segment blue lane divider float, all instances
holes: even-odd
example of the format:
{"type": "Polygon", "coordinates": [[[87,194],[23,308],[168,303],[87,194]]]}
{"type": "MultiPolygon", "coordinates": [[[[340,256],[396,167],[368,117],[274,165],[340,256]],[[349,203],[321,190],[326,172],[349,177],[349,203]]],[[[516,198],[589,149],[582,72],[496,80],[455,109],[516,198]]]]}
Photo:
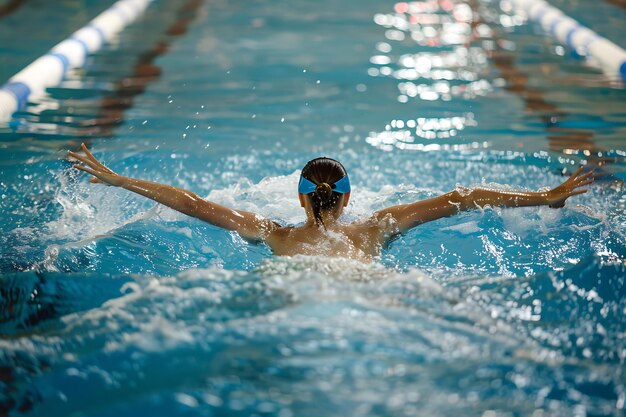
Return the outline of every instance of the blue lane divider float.
{"type": "Polygon", "coordinates": [[[531,20],[538,22],[542,27],[546,31],[580,55],[590,57],[609,77],[620,77],[626,82],[626,51],[614,43],[600,36],[588,28],[583,26],[575,20],[566,15],[561,11],[543,0],[513,0],[514,5],[525,12],[531,20]]]}
{"type": "Polygon", "coordinates": [[[87,55],[95,52],[100,49],[103,43],[110,41],[114,36],[139,17],[153,0],[119,0],[108,9],[96,17],[85,26],[72,34],[69,38],[56,45],[47,53],[40,57],[9,79],[7,83],[0,87],[0,122],[6,122],[10,120],[14,112],[24,107],[28,100],[44,93],[47,88],[58,85],[64,78],[70,69],[82,67],[85,63],[87,55]]]}

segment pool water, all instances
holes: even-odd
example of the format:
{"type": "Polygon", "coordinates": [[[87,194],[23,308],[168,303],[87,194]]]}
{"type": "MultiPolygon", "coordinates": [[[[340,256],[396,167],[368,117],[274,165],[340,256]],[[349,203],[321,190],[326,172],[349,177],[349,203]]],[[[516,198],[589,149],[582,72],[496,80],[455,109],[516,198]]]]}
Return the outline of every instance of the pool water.
{"type": "MultiPolygon", "coordinates": [[[[113,43],[89,58],[88,66],[32,102],[0,129],[0,415],[59,416],[582,416],[623,416],[626,399],[626,194],[626,91],[623,84],[544,35],[540,28],[515,13],[508,2],[428,0],[409,4],[374,1],[250,1],[245,3],[159,0],[113,43]],[[392,242],[374,264],[316,257],[274,258],[268,248],[118,189],[91,184],[64,157],[82,142],[118,173],[187,188],[221,204],[262,214],[288,226],[306,219],[295,197],[300,168],[310,159],[324,154],[341,160],[350,173],[354,192],[344,220],[355,220],[383,207],[436,196],[459,185],[536,190],[557,185],[580,164],[597,172],[589,193],[572,198],[560,211],[544,207],[475,210],[420,226],[392,242]]],[[[0,53],[3,81],[113,2],[66,0],[54,5],[33,0],[0,17],[0,53]],[[45,10],[60,16],[49,26],[45,10]]],[[[619,3],[589,1],[551,3],[618,44],[624,39],[626,11],[619,3]]]]}

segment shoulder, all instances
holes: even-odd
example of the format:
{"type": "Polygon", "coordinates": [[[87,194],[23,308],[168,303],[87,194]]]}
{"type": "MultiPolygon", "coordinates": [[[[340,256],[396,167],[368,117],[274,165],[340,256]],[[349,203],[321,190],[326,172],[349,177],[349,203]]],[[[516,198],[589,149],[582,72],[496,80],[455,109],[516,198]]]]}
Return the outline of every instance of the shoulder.
{"type": "Polygon", "coordinates": [[[302,240],[302,235],[298,231],[298,227],[281,227],[274,230],[265,238],[265,242],[271,249],[275,255],[293,255],[299,253],[293,249],[297,247],[297,242],[302,240]]]}
{"type": "Polygon", "coordinates": [[[295,227],[278,227],[273,230],[267,235],[265,239],[268,243],[272,241],[284,240],[285,239],[294,231],[295,227]]]}
{"type": "Polygon", "coordinates": [[[378,241],[386,241],[390,238],[400,233],[399,225],[396,219],[390,214],[384,215],[374,215],[359,221],[354,222],[348,226],[355,234],[365,235],[378,241]]]}
{"type": "Polygon", "coordinates": [[[350,227],[357,229],[364,230],[391,230],[397,227],[397,222],[393,215],[389,214],[375,213],[375,214],[361,220],[356,221],[350,224],[350,227]]]}

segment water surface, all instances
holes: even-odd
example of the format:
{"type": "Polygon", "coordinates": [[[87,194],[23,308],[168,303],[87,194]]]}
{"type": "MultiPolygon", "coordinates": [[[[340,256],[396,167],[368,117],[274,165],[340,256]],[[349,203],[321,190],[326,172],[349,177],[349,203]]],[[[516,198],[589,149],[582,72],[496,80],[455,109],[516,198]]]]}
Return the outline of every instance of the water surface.
{"type": "MultiPolygon", "coordinates": [[[[0,129],[0,414],[44,416],[194,415],[209,416],[623,416],[626,396],[624,372],[626,221],[624,192],[626,115],[624,86],[544,35],[536,25],[524,21],[505,2],[475,1],[373,2],[178,2],[162,0],[151,5],[146,15],[44,97],[37,98],[0,129]],[[580,164],[596,169],[597,180],[588,193],[570,200],[565,208],[479,209],[421,226],[394,241],[371,266],[344,259],[271,257],[270,249],[120,190],[88,183],[64,158],[83,141],[113,169],[123,174],[184,187],[222,204],[259,213],[288,225],[305,221],[295,196],[299,171],[307,160],[323,154],[339,159],[349,170],[354,189],[345,221],[355,220],[386,206],[432,197],[462,185],[536,190],[557,185],[580,164]]],[[[18,16],[41,16],[51,5],[28,1],[0,20],[29,39],[1,51],[3,78],[20,70],[27,54],[42,53],[75,29],[69,22],[95,16],[108,2],[57,6],[67,11],[55,30],[15,25],[18,16]]],[[[612,41],[621,42],[625,9],[610,2],[553,3],[612,41]]],[[[12,32],[0,30],[0,43],[7,46],[12,32]]]]}

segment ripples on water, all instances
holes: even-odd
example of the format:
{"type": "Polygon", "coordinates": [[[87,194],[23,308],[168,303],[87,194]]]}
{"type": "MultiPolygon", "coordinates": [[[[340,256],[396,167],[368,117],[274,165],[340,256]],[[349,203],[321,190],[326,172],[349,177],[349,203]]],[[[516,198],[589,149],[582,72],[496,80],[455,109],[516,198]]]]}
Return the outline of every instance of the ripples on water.
{"type": "MultiPolygon", "coordinates": [[[[31,104],[0,130],[2,220],[0,227],[0,415],[107,415],[444,416],[621,416],[624,408],[626,215],[622,181],[625,177],[623,88],[545,37],[504,2],[323,3],[191,2],[156,1],[142,21],[125,31],[120,40],[91,58],[89,66],[31,104]],[[432,197],[462,184],[533,189],[562,182],[562,172],[580,163],[596,167],[599,181],[561,210],[542,208],[476,210],[416,228],[391,244],[376,264],[313,257],[273,258],[268,249],[118,190],[89,184],[62,160],[65,150],[89,139],[95,152],[119,172],[189,188],[218,202],[296,225],[305,219],[294,196],[300,167],[319,153],[339,158],[349,169],[355,192],[345,220],[353,220],[386,206],[432,197]]],[[[584,22],[613,40],[624,39],[620,24],[604,24],[602,16],[624,16],[624,8],[602,2],[599,17],[584,22]]],[[[27,1],[2,21],[15,32],[17,19],[34,11],[27,1]]],[[[562,4],[574,17],[587,16],[589,4],[562,4]]]]}

